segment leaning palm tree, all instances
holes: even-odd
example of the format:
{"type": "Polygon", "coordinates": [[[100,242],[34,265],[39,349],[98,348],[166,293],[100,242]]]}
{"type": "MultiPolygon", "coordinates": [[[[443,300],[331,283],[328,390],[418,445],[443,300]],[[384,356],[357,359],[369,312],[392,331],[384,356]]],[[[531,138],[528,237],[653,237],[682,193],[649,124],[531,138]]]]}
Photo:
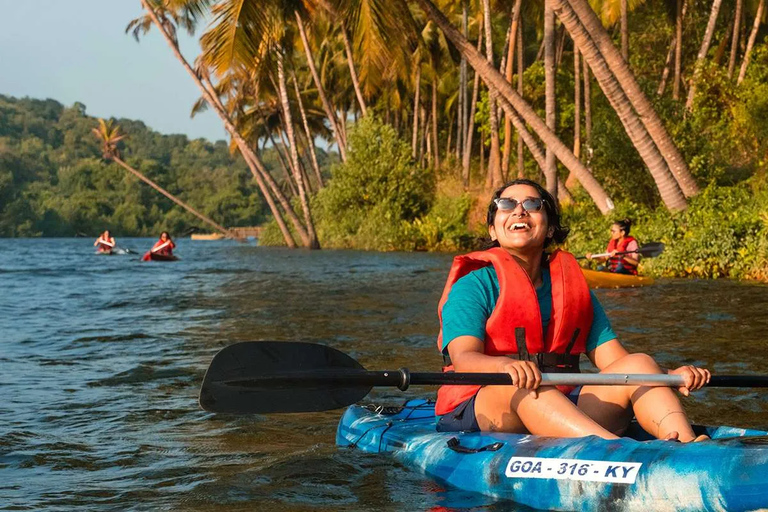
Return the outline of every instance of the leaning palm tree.
{"type": "Polygon", "coordinates": [[[760,0],[755,17],[752,29],[748,41],[737,81],[739,85],[743,80],[746,75],[746,71],[749,63],[751,54],[757,35],[765,8],[765,0],[760,0]]]}
{"type": "Polygon", "coordinates": [[[563,9],[569,6],[598,48],[610,70],[615,76],[648,133],[666,161],[674,177],[683,193],[686,197],[692,197],[698,193],[699,189],[686,162],[665,127],[657,113],[643,92],[629,67],[613,44],[609,35],[586,0],[555,0],[563,9]]]}
{"type": "Polygon", "coordinates": [[[120,127],[112,122],[99,118],[99,126],[91,130],[102,144],[102,154],[104,159],[112,161],[125,169],[171,200],[191,213],[204,222],[208,224],[228,238],[238,238],[234,233],[207,217],[188,205],[137,170],[126,163],[122,158],[117,144],[128,136],[120,133],[120,127]]]}
{"type": "MultiPolygon", "coordinates": [[[[200,90],[205,101],[220,117],[257,182],[259,187],[288,246],[292,248],[296,246],[290,231],[283,220],[281,212],[274,199],[270,188],[268,172],[260,159],[239,132],[220,100],[210,81],[205,80],[201,72],[193,67],[181,52],[176,32],[178,27],[186,28],[189,32],[193,30],[195,20],[203,15],[210,1],[206,0],[174,0],[174,7],[178,10],[171,10],[160,4],[155,0],[139,0],[147,14],[131,22],[125,31],[133,31],[134,37],[138,38],[140,34],[148,32],[152,25],[156,27],[171,49],[177,59],[192,78],[200,90]],[[183,4],[180,8],[178,4],[183,4]]],[[[301,237],[305,246],[310,246],[310,241],[306,230],[289,206],[284,211],[293,224],[295,232],[301,237]]],[[[287,200],[283,206],[287,206],[287,200]]]]}
{"type": "MultiPolygon", "coordinates": [[[[668,165],[643,124],[633,109],[628,96],[608,67],[606,60],[601,58],[601,53],[587,31],[586,27],[582,25],[574,11],[566,0],[551,0],[555,6],[556,12],[591,68],[607,99],[618,115],[628,135],[646,164],[656,184],[665,206],[672,211],[685,209],[687,205],[686,200],[668,165]]],[[[619,55],[618,59],[623,60],[619,55]]]]}

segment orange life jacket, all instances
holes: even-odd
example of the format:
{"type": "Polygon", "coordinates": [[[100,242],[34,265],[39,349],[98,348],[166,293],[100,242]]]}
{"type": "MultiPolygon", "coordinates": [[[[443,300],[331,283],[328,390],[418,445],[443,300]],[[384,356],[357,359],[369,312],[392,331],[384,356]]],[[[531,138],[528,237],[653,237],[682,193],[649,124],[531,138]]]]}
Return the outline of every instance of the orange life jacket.
{"type": "MultiPolygon", "coordinates": [[[[578,355],[586,351],[586,341],[591,328],[593,316],[591,297],[586,281],[576,260],[572,254],[557,249],[551,256],[548,263],[552,286],[552,311],[546,334],[543,332],[541,314],[535,289],[528,274],[507,251],[501,248],[489,249],[455,257],[438,309],[438,314],[442,325],[442,309],[448,298],[452,286],[458,279],[475,270],[491,265],[495,268],[499,282],[500,294],[493,312],[486,322],[485,354],[497,356],[503,355],[516,356],[520,359],[538,361],[540,370],[549,372],[566,371],[578,372],[578,355]]],[[[478,392],[481,386],[446,385],[439,387],[435,413],[441,415],[446,414],[478,392]]],[[[442,371],[453,371],[453,367],[448,360],[442,371]]],[[[438,348],[442,353],[442,327],[438,339],[438,348]]],[[[567,393],[574,388],[559,386],[562,392],[567,393]]]]}
{"type": "MultiPolygon", "coordinates": [[[[637,275],[637,266],[630,263],[623,259],[623,256],[615,256],[608,261],[610,271],[615,273],[620,263],[621,263],[625,269],[634,275],[637,275]]],[[[608,245],[607,252],[611,252],[615,250],[618,252],[626,252],[630,243],[634,241],[636,243],[636,239],[630,236],[626,236],[620,243],[615,239],[611,239],[608,245]]]]}
{"type": "Polygon", "coordinates": [[[111,252],[114,248],[114,247],[104,242],[110,242],[110,240],[108,239],[104,239],[100,237],[97,241],[98,244],[97,249],[100,252],[111,252]]]}

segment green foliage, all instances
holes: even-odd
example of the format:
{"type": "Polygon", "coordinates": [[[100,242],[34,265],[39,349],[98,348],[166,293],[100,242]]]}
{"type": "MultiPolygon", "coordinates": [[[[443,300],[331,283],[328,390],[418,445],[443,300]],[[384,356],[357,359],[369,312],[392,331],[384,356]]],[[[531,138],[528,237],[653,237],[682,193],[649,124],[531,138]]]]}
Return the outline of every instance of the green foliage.
{"type": "MultiPolygon", "coordinates": [[[[85,106],[79,103],[67,108],[52,100],[16,99],[0,95],[0,236],[70,236],[80,233],[94,236],[107,227],[118,237],[153,235],[165,229],[178,234],[200,225],[200,221],[116,165],[102,161],[99,143],[91,132],[97,121],[85,114],[85,106]]],[[[123,130],[129,137],[119,145],[125,160],[169,191],[224,225],[231,227],[257,225],[264,221],[267,210],[244,163],[230,154],[226,143],[221,141],[213,144],[201,139],[191,140],[182,135],[162,135],[152,131],[139,121],[118,120],[123,130]]]]}
{"type": "Polygon", "coordinates": [[[324,247],[351,247],[374,250],[395,250],[403,247],[406,242],[406,226],[427,213],[434,198],[435,179],[432,173],[417,166],[412,160],[410,147],[399,138],[392,127],[382,123],[371,116],[358,121],[350,132],[348,158],[347,162],[333,166],[331,172],[332,178],[326,187],[319,192],[312,202],[319,240],[324,247]]]}

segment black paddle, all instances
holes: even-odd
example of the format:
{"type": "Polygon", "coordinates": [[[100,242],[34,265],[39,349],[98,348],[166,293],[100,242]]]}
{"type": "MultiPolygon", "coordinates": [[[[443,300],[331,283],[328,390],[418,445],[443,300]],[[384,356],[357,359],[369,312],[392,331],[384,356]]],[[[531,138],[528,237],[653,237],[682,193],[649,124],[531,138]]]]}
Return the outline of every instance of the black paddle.
{"type": "MultiPolygon", "coordinates": [[[[331,347],[311,343],[262,341],[237,343],[226,347],[215,355],[205,375],[200,394],[200,404],[203,409],[213,412],[242,414],[259,413],[314,412],[345,407],[361,400],[376,386],[390,386],[405,390],[411,385],[438,385],[449,384],[472,385],[512,385],[509,374],[493,373],[411,373],[405,368],[389,371],[368,371],[350,356],[331,347]]],[[[680,375],[570,374],[546,374],[542,375],[542,384],[555,385],[647,385],[679,387],[684,384],[680,375]]],[[[768,376],[712,376],[708,387],[768,387],[768,376]]]]}
{"type": "MultiPolygon", "coordinates": [[[[635,253],[643,255],[645,257],[655,257],[660,255],[664,251],[665,245],[660,242],[650,242],[633,251],[625,251],[616,253],[616,255],[635,254],[635,253]]],[[[611,256],[610,253],[601,253],[599,254],[593,254],[592,258],[611,256]]],[[[575,259],[586,259],[586,256],[579,256],[575,259]]]]}

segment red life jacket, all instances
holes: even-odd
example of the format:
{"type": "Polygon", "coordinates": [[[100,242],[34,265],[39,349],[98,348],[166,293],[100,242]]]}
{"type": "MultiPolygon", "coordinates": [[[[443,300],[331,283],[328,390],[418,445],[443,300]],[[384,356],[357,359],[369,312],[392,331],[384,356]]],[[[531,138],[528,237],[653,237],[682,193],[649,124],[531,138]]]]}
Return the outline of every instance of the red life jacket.
{"type": "Polygon", "coordinates": [[[153,249],[167,243],[168,245],[159,250],[153,251],[155,255],[156,254],[167,256],[172,256],[172,251],[175,245],[171,240],[167,240],[164,242],[163,240],[159,240],[154,244],[153,249]]]}
{"type": "MultiPolygon", "coordinates": [[[[624,268],[632,274],[637,276],[637,266],[630,263],[623,259],[623,256],[616,256],[608,260],[610,272],[615,272],[619,264],[622,263],[624,268]]],[[[611,252],[615,250],[618,252],[626,252],[630,243],[634,241],[636,243],[636,239],[630,236],[626,236],[620,243],[615,239],[611,239],[608,245],[607,252],[611,252]]]]}
{"type": "MultiPolygon", "coordinates": [[[[97,250],[100,252],[110,252],[113,250],[113,246],[108,245],[108,244],[103,242],[104,239],[100,238],[96,241],[98,242],[97,250]]],[[[110,240],[106,240],[107,243],[110,240]]]]}
{"type": "MultiPolygon", "coordinates": [[[[500,294],[493,312],[486,322],[486,333],[484,353],[490,355],[516,355],[521,359],[538,361],[540,370],[549,372],[578,371],[578,356],[586,351],[586,341],[591,328],[593,316],[591,297],[586,281],[574,256],[558,249],[549,258],[549,268],[552,285],[552,311],[546,334],[543,332],[541,314],[535,289],[527,273],[507,251],[500,247],[455,257],[439,305],[438,312],[442,326],[442,309],[453,285],[458,279],[475,270],[490,265],[494,265],[499,281],[500,294]]],[[[436,409],[436,415],[446,414],[478,392],[481,386],[445,385],[439,388],[436,409]]],[[[438,348],[442,353],[442,327],[438,339],[438,348]]],[[[454,371],[449,361],[442,371],[454,371]]],[[[574,388],[559,386],[562,392],[567,393],[574,388]]]]}

